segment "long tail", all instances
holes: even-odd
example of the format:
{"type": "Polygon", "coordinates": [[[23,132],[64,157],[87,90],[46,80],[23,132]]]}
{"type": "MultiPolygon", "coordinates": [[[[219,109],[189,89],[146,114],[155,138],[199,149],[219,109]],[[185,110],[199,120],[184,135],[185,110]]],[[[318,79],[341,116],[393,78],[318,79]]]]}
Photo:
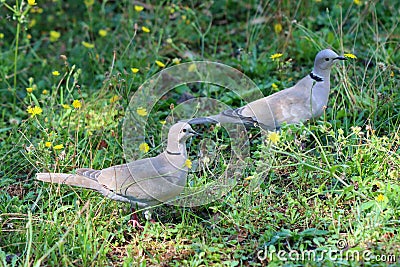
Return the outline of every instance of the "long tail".
{"type": "Polygon", "coordinates": [[[218,123],[218,120],[208,117],[198,117],[200,118],[195,118],[183,121],[188,123],[191,124],[210,124],[214,123],[212,124],[218,123]]]}
{"type": "Polygon", "coordinates": [[[95,180],[84,176],[72,174],[56,173],[37,173],[35,178],[41,181],[52,183],[63,184],[64,184],[81,187],[96,190],[102,192],[104,188],[95,180]]]}

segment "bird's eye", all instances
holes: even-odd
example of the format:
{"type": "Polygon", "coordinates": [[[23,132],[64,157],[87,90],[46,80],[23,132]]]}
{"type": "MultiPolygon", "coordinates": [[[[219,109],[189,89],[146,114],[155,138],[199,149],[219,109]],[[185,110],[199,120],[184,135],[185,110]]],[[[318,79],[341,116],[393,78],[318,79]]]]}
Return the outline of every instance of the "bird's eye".
{"type": "Polygon", "coordinates": [[[329,61],[329,58],[325,58],[325,61],[329,61]]]}
{"type": "Polygon", "coordinates": [[[185,132],[188,130],[186,129],[181,130],[184,132],[185,132]]]}

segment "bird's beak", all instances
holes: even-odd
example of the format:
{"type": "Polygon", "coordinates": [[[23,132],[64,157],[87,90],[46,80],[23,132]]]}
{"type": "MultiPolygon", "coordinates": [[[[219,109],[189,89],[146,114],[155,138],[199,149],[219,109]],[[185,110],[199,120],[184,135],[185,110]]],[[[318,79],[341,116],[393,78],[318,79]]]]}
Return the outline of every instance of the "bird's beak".
{"type": "Polygon", "coordinates": [[[348,59],[342,56],[340,56],[333,59],[338,60],[346,60],[348,59]]]}
{"type": "Polygon", "coordinates": [[[190,131],[188,132],[194,136],[199,136],[202,134],[195,132],[197,131],[192,130],[188,130],[190,131]]]}

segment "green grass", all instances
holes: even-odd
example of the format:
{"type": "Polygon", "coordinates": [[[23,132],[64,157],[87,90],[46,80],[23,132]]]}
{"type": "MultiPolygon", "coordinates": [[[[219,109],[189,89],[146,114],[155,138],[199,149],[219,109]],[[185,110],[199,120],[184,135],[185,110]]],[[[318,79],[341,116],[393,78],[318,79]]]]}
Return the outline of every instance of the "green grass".
{"type": "MultiPolygon", "coordinates": [[[[399,78],[400,4],[395,1],[332,1],[270,1],[260,4],[255,1],[245,4],[240,1],[189,2],[167,1],[141,3],[145,10],[138,12],[130,1],[100,2],[82,1],[39,1],[34,8],[19,0],[0,2],[0,91],[1,95],[0,148],[2,163],[0,167],[0,265],[9,266],[210,266],[291,266],[295,265],[322,266],[383,266],[400,264],[400,185],[399,78]],[[254,81],[266,96],[289,86],[310,72],[316,52],[329,46],[337,52],[355,54],[357,58],[336,66],[331,75],[331,95],[325,114],[317,121],[302,125],[283,126],[278,145],[271,145],[264,132],[254,131],[250,141],[251,157],[233,189],[218,200],[199,207],[158,206],[153,210],[154,224],[141,217],[145,230],[137,231],[127,224],[130,217],[129,205],[105,199],[95,192],[67,186],[51,185],[35,181],[35,173],[41,171],[70,172],[79,167],[104,168],[124,162],[122,127],[130,99],[140,85],[162,69],[155,60],[172,67],[174,57],[184,62],[207,60],[220,62],[240,70],[254,81]],[[278,258],[276,251],[313,253],[325,259],[318,262],[278,258]],[[43,112],[32,118],[27,112],[27,107],[40,106],[43,112]],[[278,61],[271,61],[270,55],[284,53],[278,61]],[[371,255],[387,256],[383,261],[373,260],[371,255]],[[81,108],[72,107],[73,100],[80,100],[81,108]],[[282,24],[282,32],[275,32],[275,24],[282,24]],[[100,29],[107,30],[107,37],[99,36],[100,29]],[[85,47],[82,42],[94,44],[93,48],[85,47]],[[149,33],[143,32],[142,26],[149,28],[149,33]],[[333,252],[332,258],[325,255],[328,251],[333,252]],[[138,68],[139,72],[133,73],[130,68],[138,68]],[[63,148],[58,150],[53,147],[62,144],[63,148]],[[34,88],[30,94],[25,88],[34,88]],[[253,184],[261,180],[256,189],[253,184]]],[[[159,122],[175,116],[170,104],[178,107],[178,99],[185,93],[216,98],[233,107],[238,107],[244,103],[227,89],[212,85],[181,85],[166,95],[150,113],[151,128],[146,140],[150,145],[150,153],[137,156],[155,155],[162,150],[158,133],[162,126],[159,122]]],[[[211,181],[225,170],[231,142],[223,130],[195,127],[207,133],[207,144],[193,138],[188,150],[194,164],[200,149],[212,158],[208,166],[190,173],[189,180],[199,184],[211,181]]]]}

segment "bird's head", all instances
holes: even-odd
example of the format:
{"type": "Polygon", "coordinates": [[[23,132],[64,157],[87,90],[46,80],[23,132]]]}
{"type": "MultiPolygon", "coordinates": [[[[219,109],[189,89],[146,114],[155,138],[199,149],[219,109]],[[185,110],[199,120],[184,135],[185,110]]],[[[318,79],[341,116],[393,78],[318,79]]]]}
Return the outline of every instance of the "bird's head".
{"type": "Polygon", "coordinates": [[[327,49],[320,51],[316,56],[314,66],[314,70],[318,73],[319,70],[330,70],[336,61],[341,60],[346,60],[346,58],[342,56],[340,56],[333,51],[329,49],[327,49]]]}

